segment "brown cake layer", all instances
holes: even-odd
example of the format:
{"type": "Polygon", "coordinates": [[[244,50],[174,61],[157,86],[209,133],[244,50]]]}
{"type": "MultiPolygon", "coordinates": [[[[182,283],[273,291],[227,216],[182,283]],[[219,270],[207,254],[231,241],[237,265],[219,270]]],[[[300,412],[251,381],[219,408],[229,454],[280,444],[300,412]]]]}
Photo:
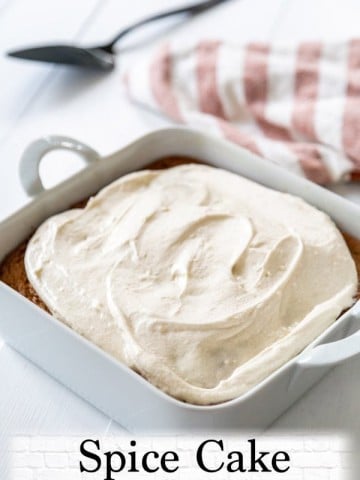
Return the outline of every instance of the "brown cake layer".
{"type": "MultiPolygon", "coordinates": [[[[28,241],[25,241],[14,249],[5,259],[0,266],[0,281],[2,281],[43,309],[48,311],[46,306],[39,297],[27,278],[24,263],[24,257],[28,241]]],[[[168,168],[182,164],[189,163],[202,163],[192,159],[181,157],[169,157],[151,163],[147,168],[158,169],[168,168]]],[[[354,259],[359,277],[360,279],[360,240],[353,238],[347,234],[343,234],[345,240],[354,259]]],[[[73,208],[82,208],[87,204],[87,199],[73,206],[73,208]]],[[[357,290],[360,292],[360,288],[357,290]]]]}

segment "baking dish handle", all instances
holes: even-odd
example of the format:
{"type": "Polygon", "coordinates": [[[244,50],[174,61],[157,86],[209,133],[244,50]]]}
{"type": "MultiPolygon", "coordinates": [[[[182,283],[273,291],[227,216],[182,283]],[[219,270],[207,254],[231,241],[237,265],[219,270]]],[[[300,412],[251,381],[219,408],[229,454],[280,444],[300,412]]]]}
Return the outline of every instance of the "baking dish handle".
{"type": "Polygon", "coordinates": [[[26,148],[21,158],[19,171],[21,183],[26,193],[32,197],[36,196],[45,190],[39,171],[41,162],[44,156],[51,151],[56,150],[68,150],[77,154],[88,164],[100,159],[100,155],[94,150],[85,144],[69,137],[52,135],[34,141],[26,148]]]}
{"type": "MultiPolygon", "coordinates": [[[[306,368],[317,367],[330,367],[338,365],[345,361],[360,355],[360,329],[356,333],[337,341],[317,346],[313,348],[305,350],[300,356],[296,365],[306,368]]],[[[345,314],[347,316],[349,321],[360,322],[360,300],[345,314]]]]}

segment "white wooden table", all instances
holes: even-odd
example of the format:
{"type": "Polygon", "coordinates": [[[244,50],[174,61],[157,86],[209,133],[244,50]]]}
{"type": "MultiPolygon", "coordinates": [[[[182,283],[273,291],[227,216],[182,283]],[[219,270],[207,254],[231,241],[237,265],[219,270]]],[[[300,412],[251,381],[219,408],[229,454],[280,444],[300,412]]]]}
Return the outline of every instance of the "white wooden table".
{"type": "MultiPolygon", "coordinates": [[[[141,16],[179,4],[184,4],[186,0],[134,0],[129,1],[109,0],[0,0],[0,179],[0,218],[5,217],[28,200],[20,188],[17,172],[19,157],[26,144],[37,137],[50,133],[71,135],[88,143],[101,152],[106,153],[119,148],[144,132],[166,125],[167,121],[131,105],[124,96],[120,86],[121,73],[127,64],[138,56],[146,54],[145,49],[123,55],[119,60],[119,68],[110,75],[95,75],[7,59],[1,53],[7,49],[43,41],[75,40],[90,44],[106,40],[121,27],[141,16]]],[[[188,36],[230,38],[240,41],[269,40],[280,42],[291,42],[302,39],[339,39],[355,36],[359,33],[360,2],[355,0],[234,0],[178,28],[171,29],[171,34],[180,39],[188,36]]],[[[121,431],[120,427],[14,352],[0,341],[0,440],[14,433],[35,434],[50,434],[115,433],[121,431]]],[[[351,433],[360,429],[360,382],[359,378],[360,362],[360,358],[336,369],[272,426],[273,431],[283,429],[315,431],[339,429],[351,433]]],[[[72,157],[65,161],[63,156],[49,159],[52,163],[50,174],[45,161],[45,176],[48,184],[67,176],[80,166],[72,157]]],[[[340,192],[360,203],[360,186],[338,188],[340,192]]]]}

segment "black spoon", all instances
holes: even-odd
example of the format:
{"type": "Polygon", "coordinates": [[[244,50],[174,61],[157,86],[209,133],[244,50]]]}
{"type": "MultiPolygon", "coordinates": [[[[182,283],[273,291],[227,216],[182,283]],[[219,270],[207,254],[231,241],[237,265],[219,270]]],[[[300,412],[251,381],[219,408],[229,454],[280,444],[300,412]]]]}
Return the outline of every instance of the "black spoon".
{"type": "Polygon", "coordinates": [[[186,7],[179,8],[151,16],[137,22],[124,29],[109,43],[102,46],[87,48],[69,45],[53,45],[36,47],[19,50],[11,51],[6,54],[9,56],[29,60],[69,65],[107,71],[112,70],[115,65],[115,44],[121,39],[131,32],[148,23],[178,14],[184,14],[195,15],[228,0],[209,0],[204,2],[190,5],[186,7]]]}

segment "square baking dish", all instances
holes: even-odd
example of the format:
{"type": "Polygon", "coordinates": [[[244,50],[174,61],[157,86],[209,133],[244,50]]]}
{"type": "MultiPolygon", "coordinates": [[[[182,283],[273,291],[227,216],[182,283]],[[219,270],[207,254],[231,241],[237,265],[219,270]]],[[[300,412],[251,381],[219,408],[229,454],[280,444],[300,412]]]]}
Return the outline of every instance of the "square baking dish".
{"type": "MultiPolygon", "coordinates": [[[[129,430],[154,433],[246,429],[263,429],[271,423],[334,366],[360,353],[360,334],[358,328],[360,317],[360,302],[358,302],[300,354],[241,397],[218,405],[196,406],[184,403],[165,394],[129,368],[117,361],[0,281],[0,334],[8,344],[46,372],[129,430]]],[[[120,176],[139,169],[159,158],[175,155],[195,158],[241,175],[271,188],[296,195],[330,215],[339,228],[360,239],[360,207],[304,179],[298,177],[228,142],[189,129],[171,128],[150,133],[117,152],[103,158],[91,148],[71,138],[54,136],[45,137],[32,143],[24,153],[20,167],[20,178],[24,188],[33,199],[29,204],[0,224],[0,261],[20,243],[30,236],[45,219],[92,195],[120,176]],[[49,191],[44,189],[39,173],[40,163],[45,154],[54,149],[70,150],[79,154],[89,165],[79,173],[49,191]]]]}

